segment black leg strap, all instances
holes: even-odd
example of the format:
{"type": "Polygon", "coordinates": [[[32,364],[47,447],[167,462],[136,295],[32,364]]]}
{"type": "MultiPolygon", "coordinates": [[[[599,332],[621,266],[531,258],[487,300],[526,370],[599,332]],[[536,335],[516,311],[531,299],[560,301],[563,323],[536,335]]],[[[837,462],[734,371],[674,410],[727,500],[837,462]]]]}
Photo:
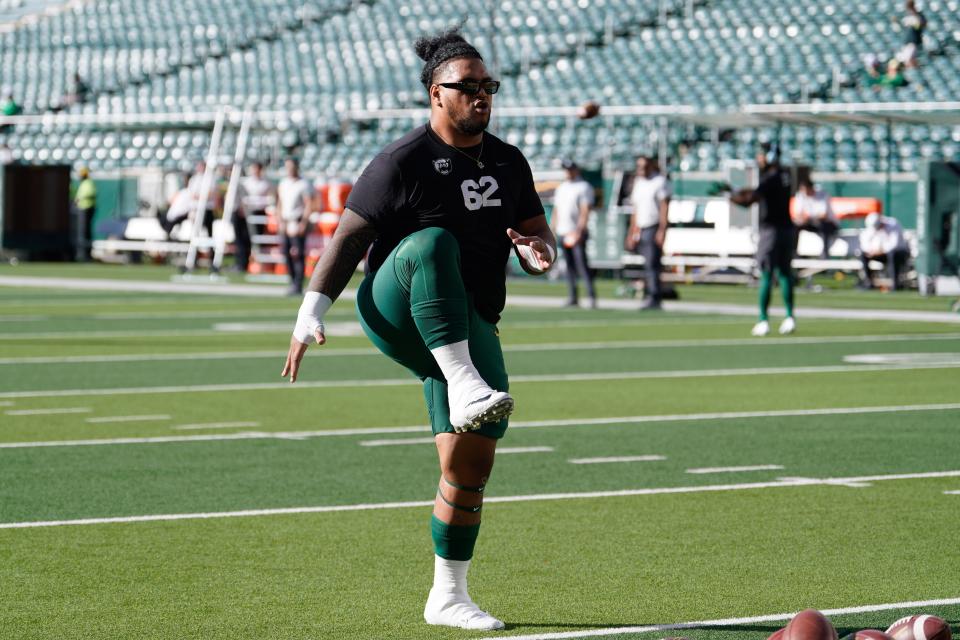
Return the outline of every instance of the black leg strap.
{"type": "Polygon", "coordinates": [[[469,513],[477,513],[481,511],[483,505],[471,506],[464,506],[456,504],[450,501],[443,495],[442,491],[438,490],[437,494],[444,503],[451,507],[451,508],[469,513]]]}
{"type": "Polygon", "coordinates": [[[485,489],[485,485],[474,487],[462,485],[455,483],[449,480],[445,477],[442,477],[444,483],[453,488],[458,490],[482,494],[485,489]]]}

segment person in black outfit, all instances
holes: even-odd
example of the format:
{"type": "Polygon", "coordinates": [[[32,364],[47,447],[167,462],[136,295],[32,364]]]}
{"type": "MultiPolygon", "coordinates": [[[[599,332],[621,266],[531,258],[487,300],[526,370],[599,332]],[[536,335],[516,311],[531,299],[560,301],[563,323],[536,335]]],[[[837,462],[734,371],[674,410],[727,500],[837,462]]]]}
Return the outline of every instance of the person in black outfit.
{"type": "Polygon", "coordinates": [[[309,342],[324,343],[322,318],[370,247],[366,276],[357,292],[357,307],[363,329],[378,348],[422,380],[442,471],[430,524],[434,547],[434,582],[423,613],[426,623],[486,631],[504,628],[504,623],[479,608],[468,596],[467,573],[478,533],[484,488],[491,473],[497,442],[504,434],[513,405],[496,325],[505,304],[506,260],[515,251],[528,274],[545,273],[556,259],[556,240],[550,230],[528,164],[520,150],[485,132],[499,85],[488,72],[478,51],[455,30],[417,41],[415,49],[424,62],[421,78],[430,102],[430,120],[383,149],[368,165],[352,190],[334,237],[319,261],[299,312],[283,372],[294,380],[309,342]]]}
{"type": "Polygon", "coordinates": [[[757,261],[761,273],[759,303],[759,319],[752,331],[753,336],[766,336],[769,332],[768,310],[771,296],[773,274],[776,270],[787,315],[779,329],[780,334],[789,334],[795,330],[794,308],[794,288],[792,266],[797,240],[797,231],[790,217],[791,175],[780,166],[778,149],[773,145],[763,145],[756,158],[760,174],[760,182],[756,189],[744,189],[731,194],[730,201],[741,206],[759,205],[759,234],[757,261]]]}

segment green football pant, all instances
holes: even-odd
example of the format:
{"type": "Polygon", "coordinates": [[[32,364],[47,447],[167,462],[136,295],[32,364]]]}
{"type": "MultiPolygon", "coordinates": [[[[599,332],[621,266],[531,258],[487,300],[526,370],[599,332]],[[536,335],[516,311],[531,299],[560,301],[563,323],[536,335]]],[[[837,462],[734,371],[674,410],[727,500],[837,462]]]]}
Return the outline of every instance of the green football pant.
{"type": "MultiPolygon", "coordinates": [[[[457,240],[446,230],[432,227],[415,232],[400,242],[377,271],[364,279],[357,293],[357,306],[360,323],[370,339],[380,351],[409,370],[423,382],[424,395],[434,434],[455,431],[450,422],[446,381],[429,349],[468,340],[472,360],[480,375],[493,389],[508,391],[508,380],[496,326],[478,315],[464,286],[460,270],[460,252],[457,240]]],[[[509,422],[505,419],[498,422],[485,424],[476,433],[494,438],[502,438],[509,422]]]]}

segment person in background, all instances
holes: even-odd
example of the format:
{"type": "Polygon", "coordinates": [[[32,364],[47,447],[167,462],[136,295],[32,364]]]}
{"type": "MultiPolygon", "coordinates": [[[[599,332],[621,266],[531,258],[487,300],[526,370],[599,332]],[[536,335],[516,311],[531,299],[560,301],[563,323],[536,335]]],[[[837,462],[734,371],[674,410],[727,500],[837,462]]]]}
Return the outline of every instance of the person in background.
{"type": "MultiPolygon", "coordinates": [[[[0,105],[0,115],[5,116],[16,116],[22,114],[22,109],[19,104],[17,104],[11,92],[5,90],[2,102],[0,105]]],[[[11,124],[0,125],[0,132],[5,132],[11,129],[14,126],[11,124]]]]}
{"type": "Polygon", "coordinates": [[[669,181],[660,174],[657,161],[649,156],[639,156],[636,164],[637,170],[630,198],[633,211],[626,240],[627,251],[635,251],[638,247],[645,260],[645,300],[639,309],[644,310],[660,309],[662,303],[661,264],[663,247],[668,224],[669,203],[672,196],[672,189],[669,181]]]}
{"type": "MultiPolygon", "coordinates": [[[[244,204],[245,196],[244,183],[241,177],[236,186],[236,192],[230,217],[230,223],[234,233],[234,255],[235,261],[230,270],[243,273],[248,269],[251,250],[251,242],[244,204]]],[[[230,182],[233,166],[229,163],[221,166],[219,171],[218,192],[224,208],[222,213],[224,220],[227,216],[226,203],[226,197],[229,190],[230,182]]]]}
{"type": "Polygon", "coordinates": [[[891,59],[888,63],[886,72],[880,80],[879,84],[881,87],[898,88],[906,86],[908,82],[903,72],[903,65],[900,60],[895,59],[891,59]]]}
{"type": "Polygon", "coordinates": [[[282,246],[291,280],[289,295],[301,295],[304,279],[306,240],[311,199],[313,189],[308,181],[300,176],[298,162],[294,159],[288,159],[285,163],[286,175],[281,181],[278,187],[278,200],[280,215],[282,246]]]}
{"type": "Polygon", "coordinates": [[[166,213],[161,225],[167,233],[168,239],[172,239],[172,235],[173,230],[176,226],[192,216],[196,206],[196,202],[191,191],[188,186],[191,176],[189,173],[184,173],[180,182],[180,186],[170,199],[166,213]]]}
{"type": "Polygon", "coordinates": [[[870,53],[864,58],[863,81],[864,85],[870,87],[878,87],[883,77],[883,67],[880,58],[875,54],[870,53]]]}
{"type": "Polygon", "coordinates": [[[759,204],[759,236],[757,252],[757,262],[761,274],[759,292],[759,318],[751,332],[754,337],[766,336],[770,332],[768,313],[772,289],[774,271],[777,275],[786,312],[786,317],[780,326],[779,333],[783,335],[794,333],[796,326],[794,315],[794,289],[792,263],[797,241],[797,231],[791,219],[789,210],[792,184],[790,173],[780,166],[779,151],[775,145],[762,144],[755,159],[761,175],[759,185],[754,189],[742,189],[731,194],[730,199],[734,204],[746,207],[759,204]]]}
{"type": "Polygon", "coordinates": [[[863,278],[860,284],[861,288],[871,289],[875,286],[869,264],[871,260],[883,263],[887,268],[888,274],[892,281],[891,290],[898,290],[900,277],[909,257],[909,249],[900,224],[895,218],[885,217],[878,213],[872,213],[865,218],[865,226],[859,237],[859,242],[863,273],[863,278]]]}
{"type": "Polygon", "coordinates": [[[905,12],[903,16],[893,18],[894,22],[900,24],[904,32],[904,45],[895,57],[908,68],[916,68],[918,64],[918,53],[922,50],[924,33],[927,26],[927,21],[923,13],[917,10],[915,0],[907,0],[905,6],[905,12]]]}
{"type": "MultiPolygon", "coordinates": [[[[212,228],[216,210],[220,207],[216,172],[212,175],[209,189],[203,210],[204,210],[203,217],[201,223],[206,230],[209,237],[213,238],[213,233],[212,228]]],[[[194,207],[202,196],[203,179],[206,171],[206,165],[205,161],[201,161],[196,164],[195,172],[189,180],[187,187],[190,192],[194,202],[194,207]]]]}
{"type": "Polygon", "coordinates": [[[89,257],[91,252],[93,236],[93,223],[95,214],[97,194],[96,186],[89,174],[89,170],[85,167],[81,167],[78,172],[80,181],[76,192],[74,201],[82,221],[85,246],[84,251],[85,255],[89,257]]]}
{"type": "Polygon", "coordinates": [[[578,276],[583,278],[590,301],[591,308],[597,308],[597,298],[592,275],[588,262],[586,251],[586,245],[588,234],[587,227],[591,210],[595,200],[593,187],[583,178],[577,164],[571,160],[564,160],[562,165],[567,175],[555,191],[552,225],[555,236],[561,240],[568,285],[568,295],[567,306],[574,307],[579,305],[578,286],[578,276]]]}
{"type": "MultiPolygon", "coordinates": [[[[264,177],[262,163],[255,161],[250,164],[247,175],[242,179],[243,195],[242,203],[246,214],[250,217],[261,217],[266,215],[266,209],[274,204],[276,195],[274,186],[271,181],[264,177]]],[[[264,225],[259,223],[248,224],[249,229],[255,234],[262,234],[264,225]]]]}
{"type": "Polygon", "coordinates": [[[839,227],[830,203],[830,197],[826,192],[814,185],[809,177],[800,178],[795,199],[795,212],[794,221],[800,230],[810,231],[816,233],[821,237],[823,244],[821,257],[825,259],[829,257],[829,250],[836,236],[839,227]]]}

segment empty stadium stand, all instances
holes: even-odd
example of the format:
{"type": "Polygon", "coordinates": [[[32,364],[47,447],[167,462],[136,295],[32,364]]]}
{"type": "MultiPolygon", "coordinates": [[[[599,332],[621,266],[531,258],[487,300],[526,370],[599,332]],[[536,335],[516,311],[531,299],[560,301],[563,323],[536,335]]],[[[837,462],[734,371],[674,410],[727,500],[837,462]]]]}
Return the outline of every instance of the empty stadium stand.
{"type": "MultiPolygon", "coordinates": [[[[76,72],[90,88],[85,101],[64,108],[70,114],[147,113],[161,116],[208,113],[223,105],[291,114],[251,137],[251,154],[272,159],[290,151],[300,155],[306,171],[348,175],[358,172],[377,149],[411,125],[409,118],[348,123],[348,111],[418,107],[425,99],[417,80],[420,65],[410,45],[419,33],[438,30],[469,17],[465,30],[498,66],[504,83],[497,104],[510,107],[571,106],[592,97],[603,104],[688,104],[710,112],[750,103],[814,101],[866,102],[947,100],[960,95],[960,0],[931,0],[922,4],[930,24],[921,68],[909,71],[909,86],[878,91],[857,84],[864,55],[891,56],[902,38],[891,18],[903,9],[900,0],[814,0],[776,5],[758,0],[671,0],[663,3],[641,0],[499,0],[492,11],[474,0],[429,0],[413,3],[397,0],[215,0],[76,2],[54,12],[41,0],[5,0],[0,6],[3,23],[16,25],[0,35],[2,82],[29,114],[62,109],[76,72]]],[[[183,169],[201,155],[209,141],[209,127],[181,124],[118,128],[107,125],[19,125],[0,137],[20,161],[84,163],[95,170],[149,165],[183,169]]],[[[500,118],[496,131],[525,150],[535,167],[551,167],[558,157],[573,156],[588,164],[626,165],[658,135],[657,122],[635,117],[579,123],[566,116],[500,118]]],[[[821,129],[788,125],[779,131],[786,156],[824,171],[872,172],[885,170],[885,128],[848,126],[821,129]]],[[[670,130],[677,171],[714,171],[727,159],[750,157],[757,141],[775,135],[771,128],[719,132],[691,126],[670,130]]],[[[960,127],[895,127],[891,132],[897,143],[891,171],[913,171],[924,158],[960,158],[960,127]]]]}

